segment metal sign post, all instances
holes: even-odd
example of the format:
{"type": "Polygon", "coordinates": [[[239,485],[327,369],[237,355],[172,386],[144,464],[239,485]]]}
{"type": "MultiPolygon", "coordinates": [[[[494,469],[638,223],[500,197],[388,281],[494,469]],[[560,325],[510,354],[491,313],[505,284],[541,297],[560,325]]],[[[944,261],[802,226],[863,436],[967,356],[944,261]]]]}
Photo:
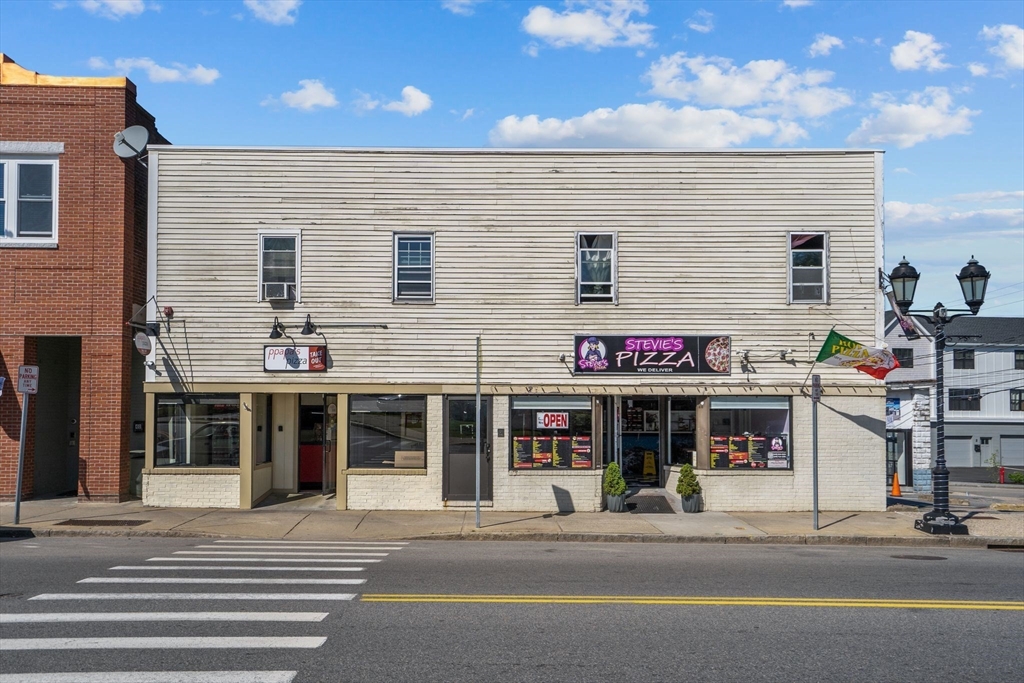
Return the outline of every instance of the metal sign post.
{"type": "Polygon", "coordinates": [[[17,390],[22,394],[22,410],[20,428],[19,454],[16,478],[14,524],[20,524],[20,509],[24,464],[28,411],[30,396],[38,393],[39,375],[39,366],[19,366],[17,390]]]}
{"type": "Polygon", "coordinates": [[[476,336],[476,382],[475,433],[475,462],[476,488],[475,503],[476,513],[475,524],[478,530],[481,526],[481,514],[480,510],[481,496],[481,437],[480,433],[481,419],[481,366],[482,362],[481,347],[481,336],[476,336]]]}
{"type": "Polygon", "coordinates": [[[812,389],[811,393],[812,405],[812,438],[813,442],[812,459],[813,505],[813,528],[815,531],[819,530],[818,513],[818,405],[820,401],[822,392],[821,387],[820,375],[812,375],[812,389]]]}

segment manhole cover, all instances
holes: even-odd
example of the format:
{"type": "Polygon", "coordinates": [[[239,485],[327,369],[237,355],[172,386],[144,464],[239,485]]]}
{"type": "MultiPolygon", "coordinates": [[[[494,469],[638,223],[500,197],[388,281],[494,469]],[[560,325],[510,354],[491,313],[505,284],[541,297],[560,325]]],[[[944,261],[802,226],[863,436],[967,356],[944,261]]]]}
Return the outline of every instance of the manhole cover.
{"type": "Polygon", "coordinates": [[[937,556],[915,555],[894,555],[890,557],[895,559],[916,560],[927,561],[942,560],[946,560],[946,557],[937,556]]]}
{"type": "Polygon", "coordinates": [[[668,500],[664,496],[648,495],[643,496],[634,496],[626,501],[626,506],[631,513],[638,514],[676,514],[668,500]]]}
{"type": "Polygon", "coordinates": [[[132,527],[141,525],[149,522],[151,520],[124,520],[122,519],[112,520],[70,519],[55,524],[55,526],[91,526],[114,527],[132,527]]]}

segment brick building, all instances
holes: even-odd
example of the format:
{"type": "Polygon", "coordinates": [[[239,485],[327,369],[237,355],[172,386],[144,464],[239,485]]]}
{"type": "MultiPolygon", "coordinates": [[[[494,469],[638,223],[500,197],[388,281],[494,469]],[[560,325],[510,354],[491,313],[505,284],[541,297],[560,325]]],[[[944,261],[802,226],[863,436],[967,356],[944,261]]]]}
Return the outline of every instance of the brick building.
{"type": "Polygon", "coordinates": [[[30,404],[22,496],[77,494],[83,500],[117,501],[129,496],[131,450],[144,448],[142,435],[133,433],[131,419],[143,421],[142,360],[132,347],[132,332],[126,323],[146,300],[147,169],[139,160],[118,158],[112,150],[114,133],[136,124],[148,128],[151,142],[166,143],[156,130],[154,117],[136,103],[136,86],[125,77],[94,78],[45,76],[25,69],[0,53],[0,283],[0,375],[8,380],[0,402],[0,499],[11,500],[15,491],[22,396],[15,391],[19,364],[40,366],[40,391],[30,404]]]}

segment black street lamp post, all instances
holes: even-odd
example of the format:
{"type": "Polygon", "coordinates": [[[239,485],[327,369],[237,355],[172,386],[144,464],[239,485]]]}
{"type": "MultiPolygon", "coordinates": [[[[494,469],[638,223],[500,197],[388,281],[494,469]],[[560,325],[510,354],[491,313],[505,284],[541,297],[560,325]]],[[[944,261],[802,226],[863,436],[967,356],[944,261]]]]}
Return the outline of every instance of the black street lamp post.
{"type": "Polygon", "coordinates": [[[953,319],[967,315],[977,315],[984,302],[985,291],[991,274],[972,257],[957,276],[969,310],[948,311],[940,301],[931,311],[911,311],[915,289],[920,275],[904,258],[889,276],[897,304],[903,314],[916,313],[926,315],[935,328],[936,410],[936,464],[932,471],[933,510],[914,522],[916,529],[933,534],[967,534],[967,528],[949,510],[949,472],[946,466],[944,447],[944,407],[945,401],[944,378],[944,352],[946,340],[945,327],[953,319]]]}

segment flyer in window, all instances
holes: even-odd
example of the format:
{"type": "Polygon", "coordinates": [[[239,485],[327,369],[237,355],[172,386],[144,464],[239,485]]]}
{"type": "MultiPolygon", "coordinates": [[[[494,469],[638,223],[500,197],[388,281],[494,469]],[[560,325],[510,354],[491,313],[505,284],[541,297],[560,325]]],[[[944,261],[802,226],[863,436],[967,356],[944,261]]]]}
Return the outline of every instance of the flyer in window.
{"type": "Polygon", "coordinates": [[[768,460],[768,451],[767,453],[768,442],[767,438],[763,436],[751,436],[748,440],[748,447],[750,463],[750,468],[766,468],[768,460]]]}
{"type": "Polygon", "coordinates": [[[513,468],[517,469],[522,468],[533,468],[533,439],[529,436],[521,436],[513,438],[513,468]]]}
{"type": "Polygon", "coordinates": [[[555,467],[569,467],[571,460],[571,439],[567,436],[557,436],[553,437],[553,448],[552,465],[555,467]]]}
{"type": "Polygon", "coordinates": [[[773,435],[767,437],[768,445],[768,457],[767,468],[788,469],[790,465],[788,450],[787,435],[773,435]]]}
{"type": "Polygon", "coordinates": [[[745,436],[733,436],[729,438],[728,452],[729,454],[729,467],[746,467],[749,461],[748,444],[748,438],[745,436]]]}
{"type": "Polygon", "coordinates": [[[729,467],[729,438],[720,436],[711,436],[710,461],[711,468],[720,468],[724,469],[729,467]]]}
{"type": "Polygon", "coordinates": [[[552,450],[553,446],[551,437],[538,436],[533,438],[533,467],[536,468],[540,467],[551,466],[553,455],[552,450]]]}
{"type": "Polygon", "coordinates": [[[572,450],[572,462],[571,466],[574,468],[588,468],[592,467],[591,444],[591,438],[588,436],[577,436],[572,438],[571,444],[572,450]]]}

